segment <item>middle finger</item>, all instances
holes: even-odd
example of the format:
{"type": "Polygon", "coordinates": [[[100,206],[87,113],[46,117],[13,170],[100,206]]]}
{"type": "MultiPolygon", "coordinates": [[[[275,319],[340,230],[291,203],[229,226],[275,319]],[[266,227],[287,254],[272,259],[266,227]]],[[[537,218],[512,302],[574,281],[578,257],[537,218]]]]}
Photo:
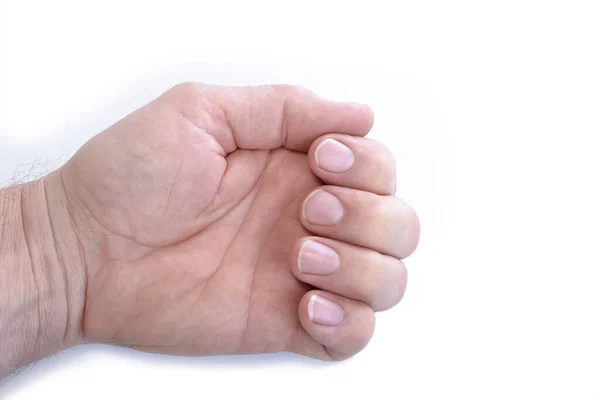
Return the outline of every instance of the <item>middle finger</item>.
{"type": "Polygon", "coordinates": [[[413,209],[401,200],[392,196],[381,196],[368,192],[336,186],[322,186],[309,193],[301,204],[299,212],[301,221],[305,228],[316,235],[330,238],[371,249],[398,258],[408,257],[415,249],[418,243],[419,235],[419,220],[413,209]]]}

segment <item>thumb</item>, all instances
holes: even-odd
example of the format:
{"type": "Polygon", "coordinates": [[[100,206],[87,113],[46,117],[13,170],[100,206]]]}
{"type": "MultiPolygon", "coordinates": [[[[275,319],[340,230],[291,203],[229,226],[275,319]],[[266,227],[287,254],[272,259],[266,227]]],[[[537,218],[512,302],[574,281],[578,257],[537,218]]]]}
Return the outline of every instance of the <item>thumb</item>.
{"type": "Polygon", "coordinates": [[[227,154],[237,149],[266,150],[282,147],[292,150],[306,152],[317,137],[327,133],[342,133],[357,136],[366,136],[373,124],[373,113],[369,106],[351,103],[336,102],[325,99],[302,87],[285,85],[276,85],[245,87],[230,87],[192,83],[184,83],[175,87],[165,94],[168,97],[174,96],[179,107],[180,112],[192,122],[208,131],[220,144],[227,154]]]}

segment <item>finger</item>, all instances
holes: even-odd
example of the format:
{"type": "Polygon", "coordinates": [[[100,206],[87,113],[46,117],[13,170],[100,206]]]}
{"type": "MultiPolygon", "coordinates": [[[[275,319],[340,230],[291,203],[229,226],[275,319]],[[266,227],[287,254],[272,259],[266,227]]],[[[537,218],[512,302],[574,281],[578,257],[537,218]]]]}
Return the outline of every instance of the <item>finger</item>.
{"type": "Polygon", "coordinates": [[[237,149],[264,150],[285,147],[292,150],[306,152],[314,140],[325,133],[340,132],[355,136],[365,136],[373,125],[373,112],[367,105],[329,101],[308,90],[297,86],[277,85],[246,87],[230,87],[192,83],[186,83],[177,86],[165,95],[170,98],[174,97],[183,115],[215,137],[227,154],[237,149]]]}
{"type": "Polygon", "coordinates": [[[298,310],[299,321],[303,330],[298,334],[299,339],[293,344],[293,351],[312,357],[333,361],[345,359],[357,353],[367,345],[374,332],[375,319],[373,310],[364,303],[346,298],[324,291],[315,290],[309,292],[301,299],[298,310]]]}
{"type": "Polygon", "coordinates": [[[396,168],[394,156],[388,148],[379,142],[370,139],[341,134],[329,134],[318,138],[311,146],[309,153],[309,164],[313,172],[327,184],[358,189],[384,195],[391,195],[395,193],[396,179],[396,168]]]}
{"type": "Polygon", "coordinates": [[[307,195],[299,208],[300,218],[305,228],[316,235],[330,238],[371,249],[398,258],[404,258],[410,255],[417,247],[419,236],[419,220],[414,210],[398,198],[390,196],[381,196],[368,192],[335,186],[321,186],[307,195]]]}
{"type": "Polygon", "coordinates": [[[366,303],[375,311],[381,311],[391,308],[401,300],[405,291],[407,280],[407,272],[403,263],[396,258],[381,254],[372,250],[329,239],[316,237],[309,237],[297,241],[292,250],[290,259],[292,271],[298,279],[317,288],[366,303]]]}

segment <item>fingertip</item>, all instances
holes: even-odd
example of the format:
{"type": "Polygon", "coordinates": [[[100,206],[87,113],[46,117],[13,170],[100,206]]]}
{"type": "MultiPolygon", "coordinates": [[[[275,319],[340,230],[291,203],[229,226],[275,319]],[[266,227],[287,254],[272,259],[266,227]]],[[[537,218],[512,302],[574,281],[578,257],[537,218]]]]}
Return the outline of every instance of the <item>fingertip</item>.
{"type": "Polygon", "coordinates": [[[303,87],[286,85],[275,85],[276,92],[282,94],[283,110],[283,117],[281,122],[283,133],[283,146],[292,150],[306,152],[314,140],[320,136],[332,132],[340,132],[352,136],[364,137],[368,134],[374,124],[374,113],[370,106],[359,103],[338,101],[323,97],[316,93],[303,87]]]}
{"type": "Polygon", "coordinates": [[[311,145],[308,152],[310,169],[327,184],[363,190],[382,195],[394,195],[396,187],[396,163],[394,155],[388,147],[381,143],[368,138],[356,137],[347,134],[332,133],[318,137],[311,145]]]}
{"type": "MultiPolygon", "coordinates": [[[[374,311],[364,303],[342,297],[326,291],[314,290],[307,293],[300,301],[298,312],[301,325],[310,336],[324,347],[329,359],[333,361],[341,360],[350,357],[363,349],[368,343],[373,335],[375,324],[374,311]]],[[[312,356],[321,356],[308,354],[312,356]]]]}
{"type": "Polygon", "coordinates": [[[367,104],[361,104],[355,103],[355,108],[359,111],[364,114],[365,123],[368,128],[367,127],[367,132],[369,132],[372,128],[374,124],[375,117],[373,109],[367,104]]]}

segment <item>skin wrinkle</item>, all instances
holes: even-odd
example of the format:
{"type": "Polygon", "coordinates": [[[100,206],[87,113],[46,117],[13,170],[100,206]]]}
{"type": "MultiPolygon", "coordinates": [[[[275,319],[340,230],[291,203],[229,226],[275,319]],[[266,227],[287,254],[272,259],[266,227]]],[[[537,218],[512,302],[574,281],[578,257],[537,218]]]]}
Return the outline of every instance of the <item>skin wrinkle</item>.
{"type": "MultiPolygon", "coordinates": [[[[134,237],[133,233],[131,231],[131,223],[127,224],[130,228],[130,236],[132,236],[132,239],[127,238],[119,233],[113,231],[106,227],[101,223],[87,207],[84,203],[83,205],[84,211],[93,221],[96,224],[102,229],[106,231],[105,233],[93,232],[93,234],[99,234],[103,236],[107,236],[111,235],[130,240],[136,244],[144,247],[151,248],[155,248],[155,247],[137,242],[134,237]]],[[[87,190],[84,186],[84,190],[87,190]]],[[[108,207],[103,207],[109,209],[108,207]]]]}
{"type": "MultiPolygon", "coordinates": [[[[32,274],[35,291],[39,294],[39,285],[38,278],[32,256],[28,235],[28,229],[26,228],[25,209],[25,198],[24,185],[19,188],[20,192],[20,202],[21,224],[23,232],[23,236],[31,268],[31,274],[32,274]]],[[[41,320],[39,298],[36,302],[36,310],[37,324],[34,343],[33,346],[33,354],[38,353],[40,344],[41,331],[42,327],[41,320]]]]}
{"type": "MultiPolygon", "coordinates": [[[[149,248],[147,253],[135,259],[127,260],[125,261],[129,263],[137,262],[152,255],[157,251],[167,248],[171,248],[175,247],[188,240],[196,234],[190,236],[179,241],[173,243],[166,247],[155,246],[147,246],[133,240],[135,244],[145,247],[149,248]]],[[[244,201],[247,196],[258,186],[258,179],[256,184],[250,188],[249,192],[237,202],[232,204],[226,211],[229,211],[237,206],[244,201]]],[[[212,226],[220,221],[223,216],[221,215],[213,221],[203,227],[203,231],[209,230],[212,226]]],[[[110,232],[91,215],[90,215],[99,226],[107,230],[111,234],[118,236],[124,239],[131,240],[118,234],[114,232],[110,232]]]]}
{"type": "Polygon", "coordinates": [[[133,153],[129,155],[134,159],[140,162],[142,165],[150,167],[154,167],[153,166],[152,162],[148,161],[147,160],[148,157],[144,157],[133,153]]]}
{"type": "Polygon", "coordinates": [[[82,264],[83,278],[83,302],[81,312],[81,321],[79,325],[79,330],[78,334],[83,338],[85,315],[87,296],[87,288],[89,273],[88,265],[80,238],[75,228],[73,208],[69,197],[67,194],[63,173],[64,169],[59,169],[59,180],[61,188],[65,196],[65,201],[67,214],[69,217],[69,222],[73,230],[76,241],[76,245],[79,256],[79,260],[82,264]]]}
{"type": "MultiPolygon", "coordinates": [[[[85,213],[92,218],[95,223],[109,234],[119,237],[126,240],[130,240],[136,244],[140,246],[148,248],[152,250],[161,247],[159,246],[154,246],[139,242],[136,238],[131,227],[132,225],[130,221],[128,225],[129,227],[129,235],[131,238],[125,236],[108,228],[98,220],[92,211],[84,204],[82,204],[84,208],[85,213]]],[[[84,184],[80,184],[80,188],[81,187],[91,195],[92,193],[84,184]]],[[[117,195],[122,195],[106,187],[102,184],[99,185],[103,187],[117,195]]],[[[112,211],[114,210],[106,206],[101,206],[108,209],[112,211]]],[[[141,206],[142,205],[151,209],[150,207],[146,206],[142,202],[141,206]]],[[[126,213],[123,213],[127,215],[128,221],[130,216],[126,213]]],[[[131,197],[133,200],[137,200],[131,197]]],[[[106,233],[102,235],[107,235],[106,233]]]]}
{"type": "Polygon", "coordinates": [[[52,238],[52,242],[53,246],[56,250],[57,257],[60,265],[62,274],[63,280],[65,284],[65,297],[66,319],[65,327],[63,337],[63,341],[66,341],[70,325],[70,312],[71,314],[69,296],[70,298],[69,287],[69,283],[68,275],[66,271],[66,264],[61,252],[58,247],[55,231],[50,214],[50,204],[48,199],[47,188],[48,179],[44,179],[42,187],[43,188],[44,200],[46,205],[46,209],[48,216],[48,221],[50,226],[50,230],[52,238]]]}
{"type": "MultiPolygon", "coordinates": [[[[194,194],[197,193],[195,189],[200,186],[204,182],[200,181],[200,185],[198,185],[198,181],[202,178],[198,176],[194,176],[192,182],[192,189],[188,190],[185,197],[181,203],[184,204],[188,204],[188,200],[193,197],[194,194]]],[[[207,204],[202,207],[199,207],[197,211],[196,210],[197,216],[196,215],[197,222],[203,214],[205,215],[212,204],[218,192],[218,188],[213,192],[215,193],[212,197],[213,199],[207,204]]],[[[212,156],[215,153],[208,153],[212,156]]],[[[180,174],[180,171],[177,172],[180,174]]]]}
{"type": "Polygon", "coordinates": [[[184,161],[180,160],[178,168],[169,190],[168,194],[167,201],[164,208],[163,217],[167,215],[170,202],[171,204],[171,199],[172,193],[174,188],[177,183],[178,178],[180,174],[183,163],[183,162],[184,161]]]}
{"type": "MultiPolygon", "coordinates": [[[[199,298],[203,296],[202,295],[204,288],[208,282],[208,279],[202,282],[198,282],[192,279],[186,279],[189,277],[189,273],[184,273],[180,280],[180,284],[191,280],[191,284],[186,288],[179,292],[178,299],[170,301],[169,307],[176,306],[176,300],[180,300],[183,301],[195,295],[199,298]]],[[[199,302],[195,301],[187,301],[188,305],[184,313],[185,315],[189,314],[191,309],[199,302]]],[[[214,272],[219,268],[216,266],[214,272]]]]}
{"type": "MultiPolygon", "coordinates": [[[[214,110],[215,109],[219,110],[222,115],[221,119],[226,122],[228,133],[234,144],[235,148],[228,152],[226,151],[216,139],[214,140],[223,154],[220,154],[226,163],[224,171],[212,201],[207,205],[205,209],[210,209],[214,205],[217,198],[222,199],[222,191],[223,179],[226,175],[228,164],[228,155],[238,149],[237,142],[234,130],[228,115],[223,107],[213,100],[206,96],[200,96],[201,102],[205,101],[212,105],[214,110]]],[[[192,118],[180,109],[178,109],[180,115],[187,121],[199,130],[207,134],[210,138],[214,138],[214,134],[207,128],[205,124],[199,125],[195,118],[192,118]]],[[[239,204],[254,188],[260,181],[262,173],[258,175],[257,180],[254,185],[250,187],[247,193],[243,196],[241,200],[234,204],[225,211],[229,211],[239,204]]],[[[203,110],[213,119],[216,119],[215,115],[203,106],[203,110]]],[[[211,225],[219,219],[211,222],[211,225]]]]}
{"type": "MultiPolygon", "coordinates": [[[[98,186],[118,196],[122,196],[127,198],[137,203],[141,206],[151,211],[155,211],[153,207],[146,204],[141,200],[134,196],[123,193],[116,191],[103,182],[97,182],[98,186]]],[[[90,189],[86,187],[81,179],[78,180],[82,183],[81,187],[87,191],[89,192],[87,193],[93,194],[94,193],[90,191],[90,189]]]]}
{"type": "MultiPolygon", "coordinates": [[[[82,307],[80,330],[81,340],[85,341],[84,333],[87,319],[86,315],[88,295],[88,285],[89,279],[95,279],[102,270],[98,269],[90,276],[89,264],[79,235],[75,229],[76,234],[75,235],[77,242],[80,258],[83,262],[84,278],[84,299],[82,307]]],[[[105,226],[95,219],[94,215],[87,208],[84,204],[84,211],[100,228],[109,232],[111,234],[126,239],[126,238],[109,231],[105,226]]],[[[66,194],[68,215],[70,216],[72,226],[76,226],[73,220],[74,216],[72,209],[73,206],[68,195],[66,194]]],[[[138,261],[159,248],[154,248],[150,247],[147,254],[139,257],[138,259],[130,260],[132,262],[138,261]]],[[[61,168],[60,173],[61,183],[66,192],[66,185],[64,181],[64,170],[61,168]]],[[[103,234],[104,236],[108,236],[108,234],[103,234]]],[[[136,244],[141,246],[143,245],[136,243],[136,244]]],[[[149,247],[149,246],[142,246],[144,247],[149,247]]]]}
{"type": "Polygon", "coordinates": [[[281,115],[280,130],[281,142],[283,147],[288,148],[288,127],[287,123],[288,107],[288,103],[287,96],[284,95],[283,100],[281,115]]]}
{"type": "MultiPolygon", "coordinates": [[[[226,157],[228,153],[218,141],[206,126],[205,124],[199,125],[198,121],[197,121],[179,109],[178,111],[181,117],[185,122],[185,123],[190,125],[199,131],[207,134],[207,138],[203,141],[199,142],[195,142],[192,144],[198,145],[202,145],[210,142],[211,146],[208,147],[209,150],[214,151],[212,148],[213,146],[217,148],[217,153],[222,157],[226,157]]],[[[204,110],[208,112],[209,112],[205,109],[204,110]]]]}
{"type": "MultiPolygon", "coordinates": [[[[235,147],[230,153],[234,151],[239,148],[239,140],[236,136],[236,131],[233,126],[231,119],[227,112],[225,107],[224,107],[215,100],[213,100],[205,96],[206,100],[212,104],[216,105],[216,108],[219,109],[222,114],[222,117],[226,124],[227,130],[232,140],[235,147]]],[[[212,114],[211,116],[213,119],[214,117],[212,114]]],[[[209,134],[211,133],[207,131],[209,134]]]]}
{"type": "MultiPolygon", "coordinates": [[[[217,198],[223,200],[222,190],[223,192],[223,178],[220,184],[213,199],[210,204],[205,209],[210,210],[214,208],[217,198]]],[[[246,197],[256,186],[259,182],[261,178],[263,172],[261,170],[261,174],[258,174],[254,183],[245,194],[241,196],[242,199],[246,197]]],[[[224,178],[228,172],[228,168],[232,161],[228,161],[228,157],[224,157],[223,160],[225,160],[226,166],[223,175],[224,178]]],[[[238,202],[228,208],[223,209],[222,213],[225,214],[239,204],[242,201],[238,201],[238,202]]]]}
{"type": "MultiPolygon", "coordinates": [[[[178,112],[188,121],[200,131],[205,133],[211,137],[215,138],[215,142],[223,152],[222,156],[225,157],[239,148],[234,129],[225,108],[216,101],[207,96],[202,93],[202,89],[199,89],[199,95],[194,100],[201,103],[201,107],[191,107],[194,108],[200,108],[207,113],[211,120],[220,120],[224,121],[231,141],[234,145],[234,149],[226,150],[221,143],[217,140],[215,136],[202,120],[200,120],[201,125],[197,124],[200,122],[196,118],[193,118],[182,110],[185,108],[178,107],[178,112]],[[212,109],[209,110],[205,103],[209,103],[212,109]],[[217,116],[216,113],[217,109],[221,115],[217,116]]],[[[195,83],[190,85],[195,86],[195,83]]]]}
{"type": "MultiPolygon", "coordinates": [[[[260,255],[261,251],[259,250],[255,259],[253,271],[248,290],[248,297],[246,303],[246,308],[244,314],[244,319],[243,323],[244,329],[244,334],[240,339],[240,343],[236,351],[239,352],[248,341],[249,334],[250,314],[252,298],[252,291],[254,284],[257,266],[256,263],[260,255]]],[[[268,157],[263,170],[256,184],[256,192],[258,193],[263,179],[271,159],[272,151],[269,151],[268,157]]],[[[248,214],[253,207],[256,200],[257,196],[255,195],[244,217],[241,225],[236,234],[236,238],[242,231],[242,228],[247,220],[248,214]]],[[[227,250],[226,252],[223,254],[227,254],[227,250]]],[[[264,242],[262,248],[264,246],[264,242]]],[[[223,262],[222,258],[221,262],[223,262]]]]}

